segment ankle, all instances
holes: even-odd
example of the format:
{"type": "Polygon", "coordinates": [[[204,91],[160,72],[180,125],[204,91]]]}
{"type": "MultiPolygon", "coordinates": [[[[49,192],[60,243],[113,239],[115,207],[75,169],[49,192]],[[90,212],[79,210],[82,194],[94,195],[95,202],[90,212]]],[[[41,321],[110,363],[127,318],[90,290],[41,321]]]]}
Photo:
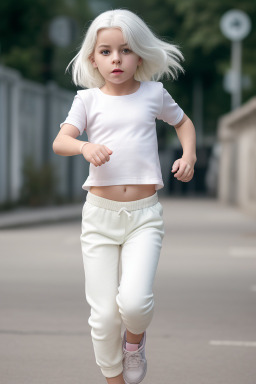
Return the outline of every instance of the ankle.
{"type": "Polygon", "coordinates": [[[126,342],[128,342],[130,344],[139,344],[141,341],[143,337],[144,333],[136,335],[137,334],[133,334],[127,330],[126,331],[126,342]]]}
{"type": "Polygon", "coordinates": [[[124,377],[123,379],[123,374],[121,374],[115,377],[107,378],[106,379],[107,383],[110,384],[125,384],[124,377]]]}

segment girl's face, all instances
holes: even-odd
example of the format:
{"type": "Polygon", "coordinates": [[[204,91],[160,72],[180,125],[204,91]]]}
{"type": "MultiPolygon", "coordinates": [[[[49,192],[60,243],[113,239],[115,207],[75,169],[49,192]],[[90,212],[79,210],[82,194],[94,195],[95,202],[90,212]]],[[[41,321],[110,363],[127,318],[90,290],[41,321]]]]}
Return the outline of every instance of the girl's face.
{"type": "Polygon", "coordinates": [[[98,31],[94,52],[90,59],[94,68],[97,68],[105,80],[106,84],[110,83],[114,85],[131,84],[135,82],[134,77],[137,67],[142,63],[142,59],[136,54],[130,50],[126,41],[125,41],[121,30],[116,28],[106,28],[98,31]]]}

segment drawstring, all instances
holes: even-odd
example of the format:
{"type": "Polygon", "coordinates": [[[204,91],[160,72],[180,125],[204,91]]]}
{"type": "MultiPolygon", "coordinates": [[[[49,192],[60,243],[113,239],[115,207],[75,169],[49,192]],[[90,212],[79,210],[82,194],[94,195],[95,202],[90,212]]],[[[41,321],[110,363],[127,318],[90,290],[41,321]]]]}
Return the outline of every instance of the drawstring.
{"type": "Polygon", "coordinates": [[[125,212],[127,215],[129,219],[131,216],[131,212],[128,211],[128,209],[127,211],[125,207],[122,207],[118,212],[118,216],[120,216],[121,212],[125,212]]]}

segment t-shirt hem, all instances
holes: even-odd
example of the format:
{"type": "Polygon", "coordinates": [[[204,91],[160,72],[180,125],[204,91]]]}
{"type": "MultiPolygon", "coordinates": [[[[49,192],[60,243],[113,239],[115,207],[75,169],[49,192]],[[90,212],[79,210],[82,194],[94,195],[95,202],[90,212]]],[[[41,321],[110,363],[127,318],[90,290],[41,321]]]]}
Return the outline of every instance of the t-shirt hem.
{"type": "Polygon", "coordinates": [[[172,126],[179,124],[182,119],[184,115],[184,111],[182,110],[181,109],[179,117],[176,119],[177,120],[170,125],[174,125],[172,126]]]}
{"type": "Polygon", "coordinates": [[[95,181],[91,180],[83,184],[82,187],[84,190],[88,190],[93,186],[101,186],[120,185],[128,185],[128,184],[132,185],[136,185],[141,184],[141,185],[148,184],[153,184],[156,186],[156,190],[160,189],[164,187],[163,181],[158,179],[145,180],[137,179],[124,179],[119,180],[119,182],[108,180],[95,181]]]}

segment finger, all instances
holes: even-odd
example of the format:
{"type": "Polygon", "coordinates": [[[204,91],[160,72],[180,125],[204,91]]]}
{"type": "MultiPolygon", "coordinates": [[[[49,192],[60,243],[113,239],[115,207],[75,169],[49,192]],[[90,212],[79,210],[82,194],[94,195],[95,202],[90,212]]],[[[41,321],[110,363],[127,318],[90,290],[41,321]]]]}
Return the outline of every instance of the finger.
{"type": "Polygon", "coordinates": [[[187,165],[185,164],[181,164],[178,171],[174,176],[179,180],[183,175],[186,169],[187,165]]]}
{"type": "Polygon", "coordinates": [[[105,146],[102,146],[97,150],[96,154],[100,159],[101,160],[101,164],[100,165],[104,164],[111,159],[110,158],[110,157],[107,151],[107,149],[105,149],[105,146]]]}
{"type": "Polygon", "coordinates": [[[100,158],[97,154],[95,154],[92,156],[93,162],[94,160],[94,165],[97,166],[103,165],[102,164],[102,162],[100,158]]]}
{"type": "Polygon", "coordinates": [[[97,166],[97,165],[94,159],[92,154],[91,154],[87,156],[86,159],[88,161],[95,166],[97,166]]]}
{"type": "Polygon", "coordinates": [[[104,144],[104,147],[109,155],[110,155],[114,152],[106,146],[104,144]]]}
{"type": "Polygon", "coordinates": [[[193,178],[194,172],[192,169],[188,174],[186,178],[183,180],[181,181],[185,182],[188,182],[193,178]]]}
{"type": "Polygon", "coordinates": [[[181,161],[177,160],[173,163],[172,170],[172,172],[176,172],[179,168],[179,164],[180,162],[181,161]]]}
{"type": "Polygon", "coordinates": [[[97,154],[101,161],[101,164],[105,164],[107,160],[107,156],[108,158],[109,156],[108,154],[104,154],[102,150],[99,150],[97,154]]]}
{"type": "Polygon", "coordinates": [[[106,161],[109,161],[110,159],[110,155],[107,149],[108,148],[104,146],[102,149],[102,153],[106,161]]]}
{"type": "Polygon", "coordinates": [[[184,181],[189,175],[191,171],[191,167],[188,163],[183,173],[180,177],[179,180],[184,181]]]}
{"type": "Polygon", "coordinates": [[[190,178],[186,178],[184,179],[180,179],[180,181],[184,182],[188,182],[192,179],[190,178]]]}
{"type": "Polygon", "coordinates": [[[94,159],[92,158],[91,157],[90,163],[94,165],[96,168],[98,165],[94,159]]]}

